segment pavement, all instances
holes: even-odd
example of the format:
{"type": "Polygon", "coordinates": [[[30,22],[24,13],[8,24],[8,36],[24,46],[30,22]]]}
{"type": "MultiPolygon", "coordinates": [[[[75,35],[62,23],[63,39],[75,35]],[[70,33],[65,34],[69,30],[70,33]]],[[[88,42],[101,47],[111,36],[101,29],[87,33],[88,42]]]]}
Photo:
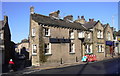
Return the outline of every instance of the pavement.
{"type": "MultiPolygon", "coordinates": [[[[42,66],[33,66],[27,67],[21,70],[15,71],[17,72],[13,72],[1,73],[4,75],[10,74],[19,75],[28,74],[39,71],[48,69],[61,68],[71,66],[82,64],[86,64],[88,62],[84,62],[80,61],[79,62],[71,63],[67,63],[61,64],[57,66],[53,65],[49,66],[46,65],[42,66]]],[[[107,57],[102,60],[99,61],[102,61],[110,59],[118,58],[118,56],[114,56],[113,58],[111,57],[107,57]]],[[[91,62],[89,63],[93,63],[95,62],[91,62]]],[[[97,62],[99,62],[98,60],[97,62]]]]}

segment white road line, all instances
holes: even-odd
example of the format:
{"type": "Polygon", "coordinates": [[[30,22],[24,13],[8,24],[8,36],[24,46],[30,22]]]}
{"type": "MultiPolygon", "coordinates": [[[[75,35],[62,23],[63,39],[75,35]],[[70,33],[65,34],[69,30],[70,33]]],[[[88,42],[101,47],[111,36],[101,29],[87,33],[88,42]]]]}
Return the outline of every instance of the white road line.
{"type": "Polygon", "coordinates": [[[37,70],[36,70],[25,72],[21,73],[23,74],[29,74],[35,72],[41,71],[41,69],[37,70]]]}

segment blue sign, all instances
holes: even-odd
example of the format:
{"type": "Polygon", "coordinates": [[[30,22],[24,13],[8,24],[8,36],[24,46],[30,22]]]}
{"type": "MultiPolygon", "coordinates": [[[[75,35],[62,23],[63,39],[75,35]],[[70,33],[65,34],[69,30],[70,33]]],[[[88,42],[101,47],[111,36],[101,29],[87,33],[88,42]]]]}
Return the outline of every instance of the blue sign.
{"type": "Polygon", "coordinates": [[[114,45],[113,41],[106,41],[106,45],[113,46],[114,45]]]}

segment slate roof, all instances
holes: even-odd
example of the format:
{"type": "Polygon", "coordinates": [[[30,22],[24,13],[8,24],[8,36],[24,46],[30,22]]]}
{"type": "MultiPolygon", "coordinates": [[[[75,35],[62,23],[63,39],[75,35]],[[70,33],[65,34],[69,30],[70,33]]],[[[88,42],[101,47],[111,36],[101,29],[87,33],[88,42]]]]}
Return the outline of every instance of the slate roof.
{"type": "Polygon", "coordinates": [[[97,21],[91,21],[86,23],[82,26],[84,26],[88,29],[90,29],[94,27],[97,23],[99,21],[95,22],[97,21]]]}
{"type": "Polygon", "coordinates": [[[4,21],[0,21],[0,29],[2,29],[4,24],[4,21]]]}
{"type": "Polygon", "coordinates": [[[69,28],[81,30],[86,30],[86,28],[79,23],[77,23],[67,22],[61,19],[57,19],[47,16],[46,16],[39,14],[33,13],[35,14],[31,14],[32,19],[37,22],[45,25],[52,26],[60,27],[69,28]]]}

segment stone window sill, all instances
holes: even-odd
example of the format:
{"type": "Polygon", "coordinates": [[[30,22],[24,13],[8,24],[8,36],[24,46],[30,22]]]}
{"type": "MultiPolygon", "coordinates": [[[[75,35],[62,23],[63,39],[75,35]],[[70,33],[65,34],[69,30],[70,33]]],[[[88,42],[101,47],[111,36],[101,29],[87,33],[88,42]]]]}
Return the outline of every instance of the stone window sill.
{"type": "Polygon", "coordinates": [[[53,54],[50,53],[45,53],[45,56],[49,56],[53,54]]]}
{"type": "Polygon", "coordinates": [[[75,52],[68,52],[71,54],[75,54],[75,52]]]}

